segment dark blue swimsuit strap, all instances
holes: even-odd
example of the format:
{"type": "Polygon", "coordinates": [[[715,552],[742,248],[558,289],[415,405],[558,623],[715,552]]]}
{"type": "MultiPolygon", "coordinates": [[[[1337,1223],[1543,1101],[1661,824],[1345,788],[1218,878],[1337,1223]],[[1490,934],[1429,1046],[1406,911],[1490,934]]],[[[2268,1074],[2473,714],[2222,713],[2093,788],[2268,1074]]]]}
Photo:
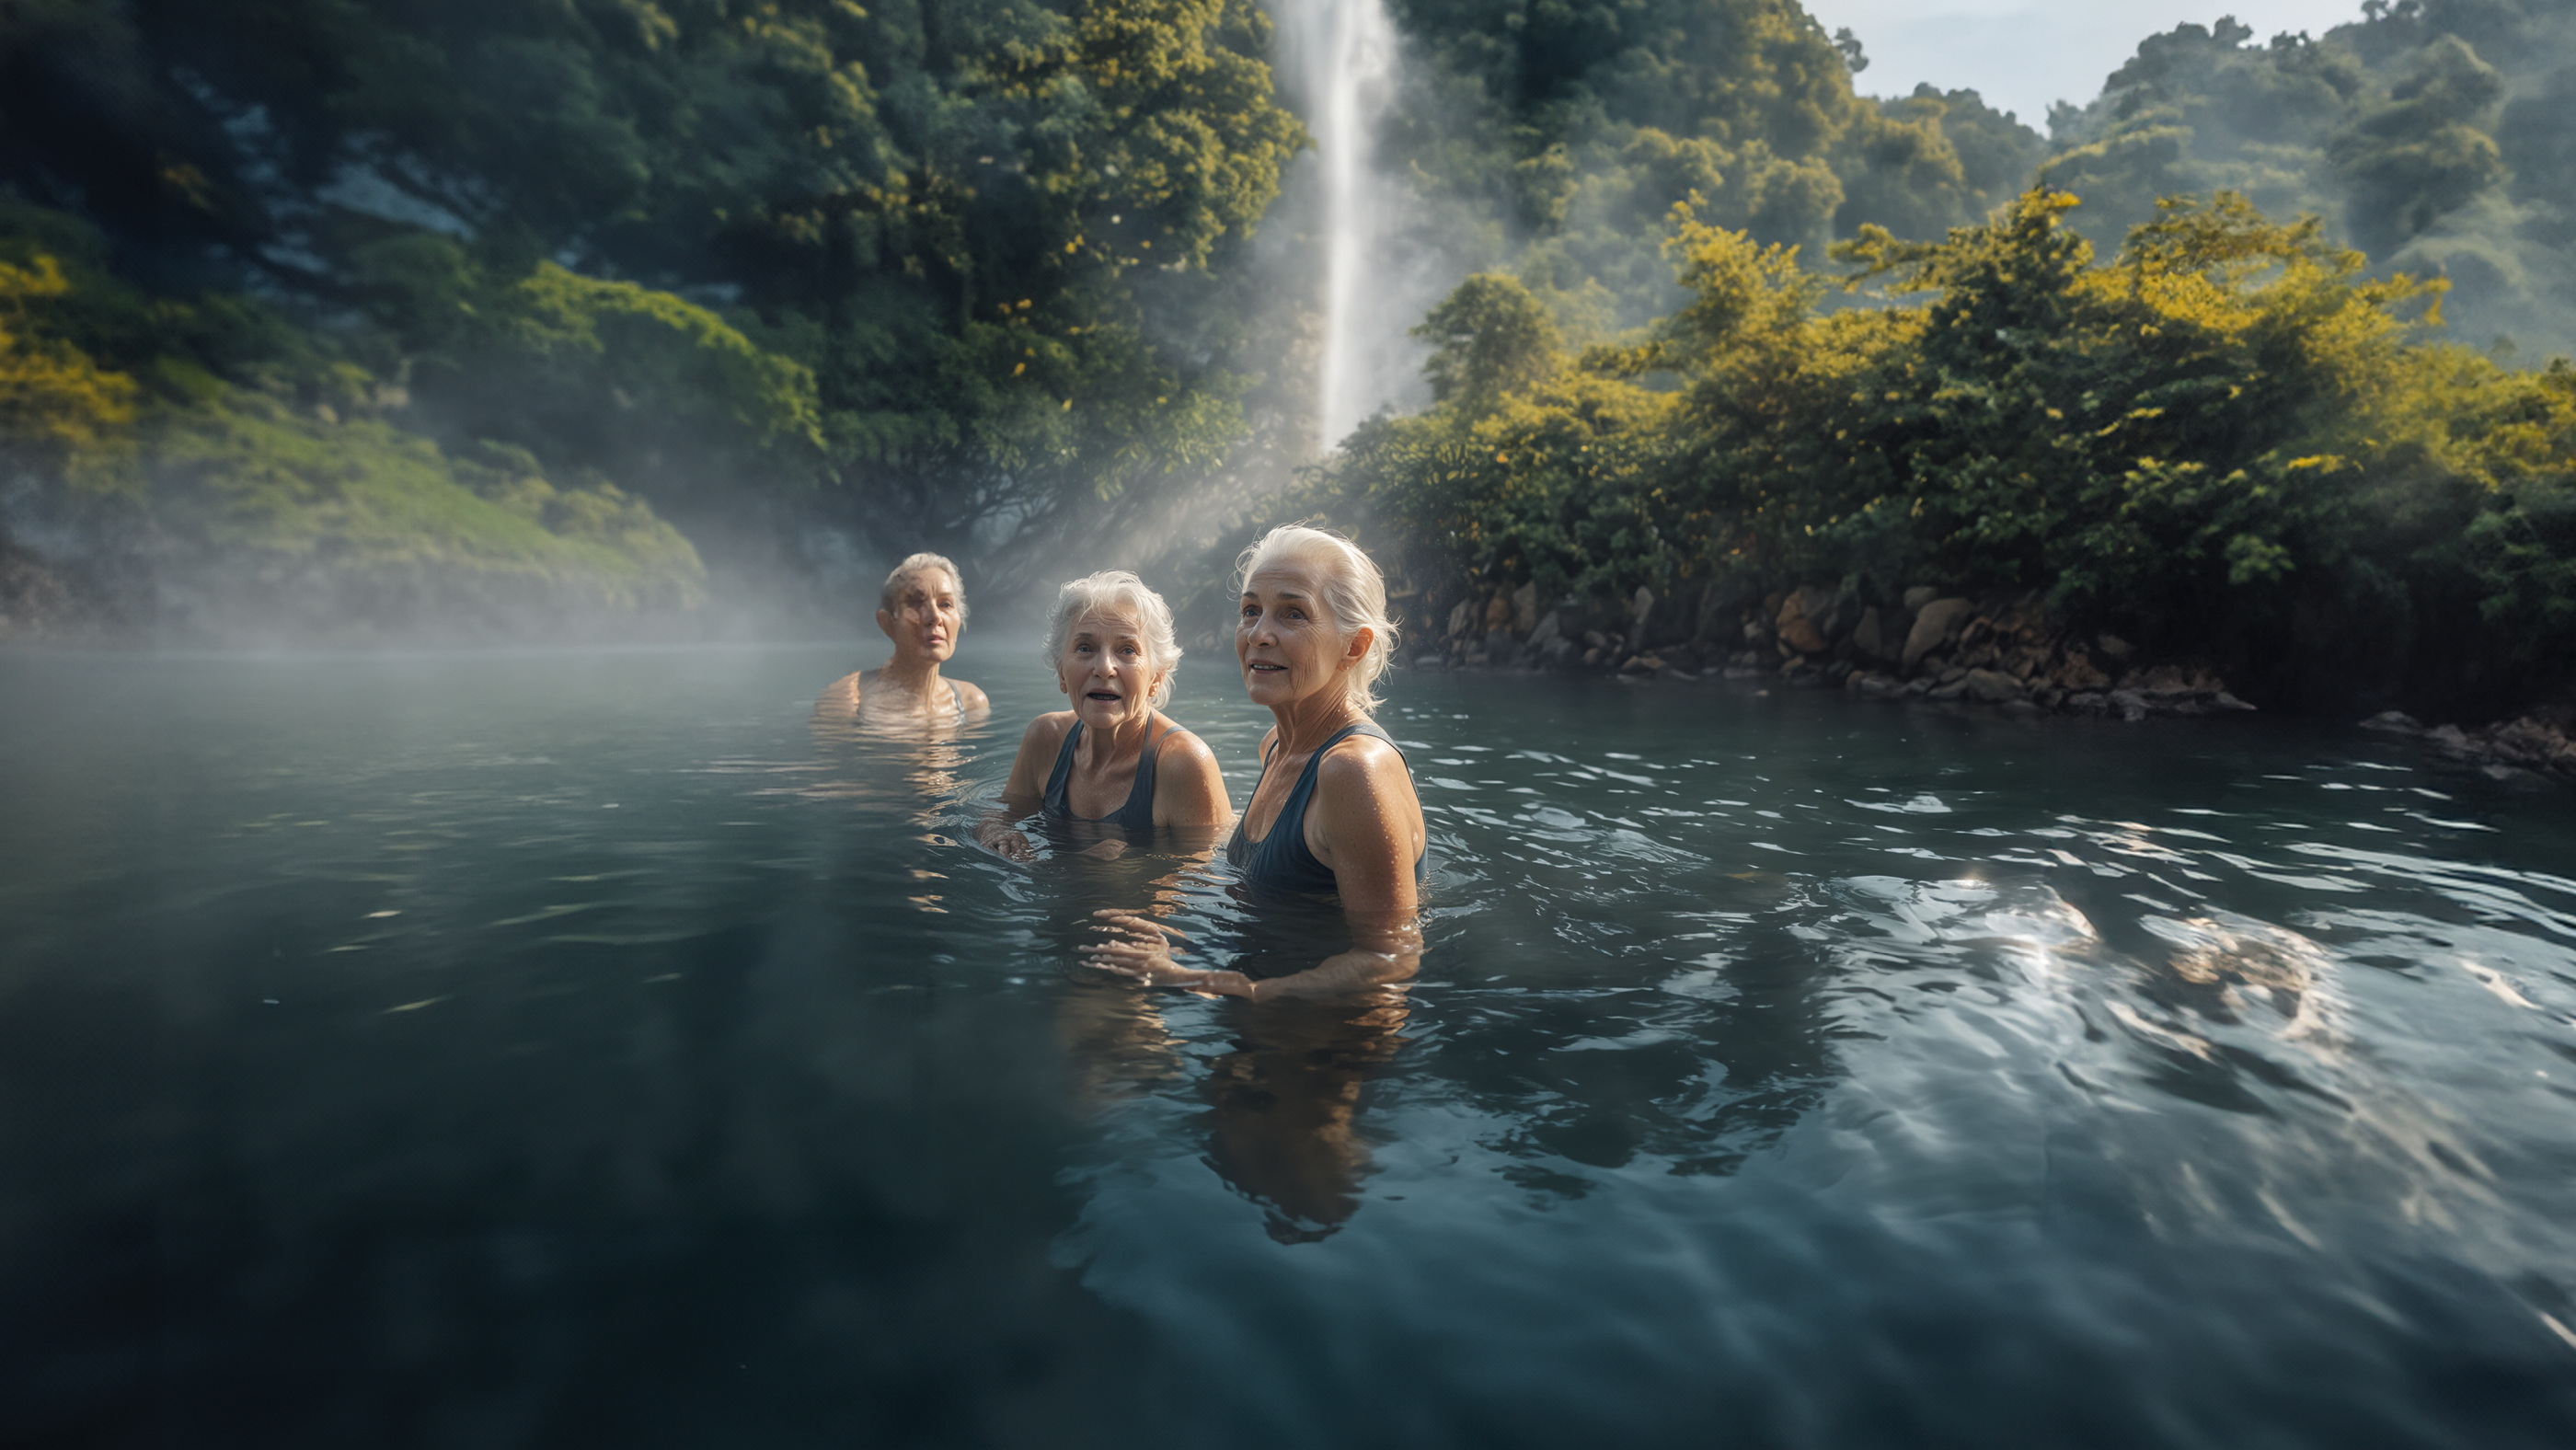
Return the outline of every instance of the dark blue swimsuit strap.
{"type": "Polygon", "coordinates": [[[1075,748],[1083,732],[1084,725],[1078,719],[1072,723],[1060,747],[1045,790],[1044,809],[1051,814],[1070,820],[1092,820],[1133,830],[1151,830],[1157,756],[1162,743],[1179,729],[1167,721],[1158,737],[1149,723],[1147,738],[1141,750],[1129,796],[1119,809],[1102,818],[1084,818],[1073,815],[1069,801],[1069,782],[1075,748]]]}
{"type": "MultiPolygon", "coordinates": [[[[1230,863],[1241,869],[1252,884],[1270,889],[1298,893],[1330,893],[1338,889],[1335,874],[1314,857],[1303,838],[1303,819],[1315,787],[1322,758],[1342,741],[1354,735],[1369,735],[1401,750],[1380,727],[1362,719],[1336,732],[1314,751],[1263,838],[1255,843],[1246,837],[1246,818],[1240,817],[1225,850],[1230,863]]],[[[1423,876],[1427,860],[1427,850],[1415,862],[1417,881],[1423,876]]],[[[1279,743],[1275,740],[1264,758],[1264,777],[1279,743]]]]}

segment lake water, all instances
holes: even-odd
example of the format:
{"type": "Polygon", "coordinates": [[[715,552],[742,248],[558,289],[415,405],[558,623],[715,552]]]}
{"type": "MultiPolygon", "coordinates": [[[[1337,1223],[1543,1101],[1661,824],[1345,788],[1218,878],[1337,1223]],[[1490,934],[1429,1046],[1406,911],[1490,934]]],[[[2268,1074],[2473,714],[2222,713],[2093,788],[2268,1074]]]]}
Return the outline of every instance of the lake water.
{"type": "MultiPolygon", "coordinates": [[[[0,1443],[163,1446],[2569,1446],[2576,1436],[2576,821],[2566,789],[2489,778],[2363,733],[2283,722],[2036,722],[1732,686],[1399,675],[1383,721],[1408,750],[1434,833],[1428,956],[1411,990],[1387,1001],[1250,1006],[1104,982],[1074,963],[1085,912],[1162,899],[1204,963],[1293,968],[1315,935],[1150,852],[1011,865],[961,844],[1048,686],[1026,649],[978,637],[958,668],[998,702],[994,724],[939,745],[814,737],[805,712],[822,683],[876,654],[826,649],[377,657],[0,656],[0,1443]]],[[[1239,803],[1262,725],[1219,662],[1190,663],[1173,712],[1215,744],[1239,803]]]]}

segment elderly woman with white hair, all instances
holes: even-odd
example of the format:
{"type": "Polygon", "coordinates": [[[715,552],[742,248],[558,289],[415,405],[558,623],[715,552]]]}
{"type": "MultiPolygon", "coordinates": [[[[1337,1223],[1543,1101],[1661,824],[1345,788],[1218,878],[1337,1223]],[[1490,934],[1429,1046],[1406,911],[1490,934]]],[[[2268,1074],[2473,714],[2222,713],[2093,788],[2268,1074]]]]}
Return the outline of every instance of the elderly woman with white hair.
{"type": "Polygon", "coordinates": [[[1301,973],[1255,980],[1233,971],[1198,971],[1179,966],[1172,957],[1173,930],[1135,912],[1101,912],[1110,939],[1092,949],[1092,964],[1149,982],[1249,998],[1339,995],[1411,975],[1421,952],[1416,914],[1428,840],[1422,810],[1402,754],[1369,715],[1379,702],[1373,688],[1392,656],[1395,640],[1382,574],[1364,552],[1341,536],[1300,524],[1272,529],[1239,560],[1236,651],[1248,697],[1272,711],[1275,723],[1262,742],[1263,773],[1225,848],[1228,859],[1258,892],[1337,897],[1354,936],[1354,946],[1301,973]]]}
{"type": "Polygon", "coordinates": [[[985,691],[970,683],[942,678],[941,668],[953,655],[966,623],[967,604],[958,567],[941,555],[924,552],[908,556],[886,577],[875,621],[893,644],[893,654],[886,666],[842,677],[823,692],[814,709],[817,722],[863,719],[872,725],[924,723],[942,725],[961,723],[991,709],[985,691]]]}
{"type": "Polygon", "coordinates": [[[1037,807],[1058,819],[1112,826],[1137,834],[1160,828],[1204,828],[1209,838],[1231,815],[1225,787],[1212,750],[1160,712],[1171,696],[1173,671],[1181,655],[1168,605],[1133,573],[1116,569],[1072,581],[1060,589],[1043,652],[1072,708],[1036,716],[1024,732],[1003,796],[1004,812],[988,818],[977,834],[983,845],[1019,860],[1033,854],[1025,837],[1008,823],[1037,807]]]}

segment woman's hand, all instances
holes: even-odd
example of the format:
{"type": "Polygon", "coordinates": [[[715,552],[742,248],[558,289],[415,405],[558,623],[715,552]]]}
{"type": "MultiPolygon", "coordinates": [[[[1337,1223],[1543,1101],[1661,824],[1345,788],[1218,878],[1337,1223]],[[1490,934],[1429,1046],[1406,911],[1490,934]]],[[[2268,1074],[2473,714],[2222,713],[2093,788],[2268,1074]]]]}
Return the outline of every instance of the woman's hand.
{"type": "Polygon", "coordinates": [[[1153,986],[1178,986],[1201,995],[1256,997],[1255,985],[1238,971],[1199,971],[1180,966],[1172,956],[1174,940],[1187,940],[1186,933],[1130,911],[1110,909],[1095,912],[1095,927],[1110,936],[1086,950],[1085,964],[1153,986]]]}
{"type": "Polygon", "coordinates": [[[1023,832],[1011,827],[1006,819],[993,817],[979,823],[974,834],[978,844],[1012,861],[1025,863],[1036,859],[1036,852],[1023,832]]]}

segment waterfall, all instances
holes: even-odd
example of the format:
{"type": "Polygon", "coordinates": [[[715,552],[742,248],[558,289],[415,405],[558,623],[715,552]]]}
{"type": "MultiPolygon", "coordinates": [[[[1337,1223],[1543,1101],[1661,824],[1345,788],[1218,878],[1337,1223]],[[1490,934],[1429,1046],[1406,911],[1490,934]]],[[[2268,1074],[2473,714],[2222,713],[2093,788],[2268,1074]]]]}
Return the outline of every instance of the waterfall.
{"type": "Polygon", "coordinates": [[[1405,330],[1422,309],[1416,267],[1388,255],[1406,194],[1375,167],[1373,139],[1395,96],[1397,39],[1381,0],[1272,0],[1281,40],[1283,78],[1316,141],[1324,256],[1323,334],[1317,386],[1317,420],[1324,448],[1335,446],[1354,426],[1411,385],[1418,360],[1405,330]]]}

